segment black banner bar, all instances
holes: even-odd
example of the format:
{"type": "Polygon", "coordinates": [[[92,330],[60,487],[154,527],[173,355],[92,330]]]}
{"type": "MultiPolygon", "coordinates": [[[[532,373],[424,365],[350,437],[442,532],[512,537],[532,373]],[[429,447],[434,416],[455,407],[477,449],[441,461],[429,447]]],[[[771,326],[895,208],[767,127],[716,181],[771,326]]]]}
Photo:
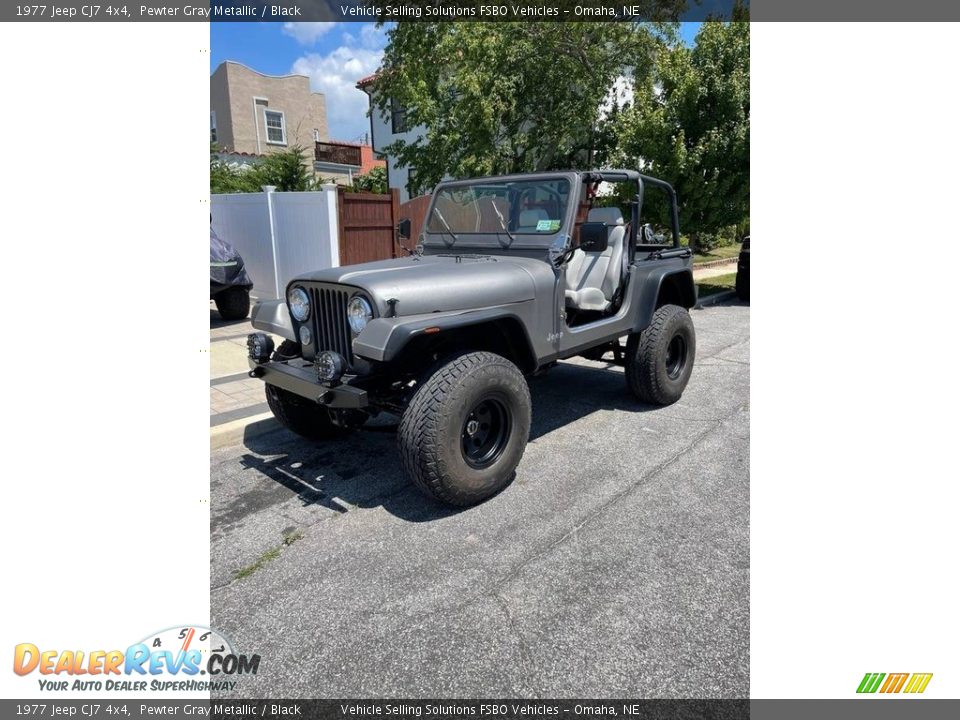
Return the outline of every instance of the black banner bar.
{"type": "Polygon", "coordinates": [[[133,0],[93,4],[86,0],[41,0],[35,3],[16,2],[0,4],[0,21],[58,22],[275,22],[468,21],[476,22],[575,21],[603,22],[626,21],[691,21],[730,20],[742,8],[748,8],[750,21],[945,21],[960,20],[960,4],[941,0],[916,0],[908,4],[891,0],[849,0],[843,3],[832,0],[754,0],[739,2],[735,0],[348,0],[217,0],[213,2],[185,0],[133,0]]]}

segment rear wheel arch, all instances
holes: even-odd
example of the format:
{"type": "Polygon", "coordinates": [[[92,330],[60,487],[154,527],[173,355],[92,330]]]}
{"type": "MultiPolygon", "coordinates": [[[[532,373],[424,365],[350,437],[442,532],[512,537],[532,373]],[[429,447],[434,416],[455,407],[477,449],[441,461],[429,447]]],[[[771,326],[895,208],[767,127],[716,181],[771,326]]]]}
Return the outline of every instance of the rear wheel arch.
{"type": "Polygon", "coordinates": [[[660,281],[655,308],[659,308],[665,305],[676,305],[688,309],[696,305],[697,298],[695,285],[691,270],[684,270],[663,276],[660,281]]]}
{"type": "Polygon", "coordinates": [[[669,305],[674,305],[688,310],[694,307],[697,301],[696,287],[693,280],[693,274],[691,268],[675,268],[652,273],[643,280],[643,287],[639,289],[639,301],[633,327],[634,332],[642,331],[653,321],[654,315],[659,308],[669,305]]]}

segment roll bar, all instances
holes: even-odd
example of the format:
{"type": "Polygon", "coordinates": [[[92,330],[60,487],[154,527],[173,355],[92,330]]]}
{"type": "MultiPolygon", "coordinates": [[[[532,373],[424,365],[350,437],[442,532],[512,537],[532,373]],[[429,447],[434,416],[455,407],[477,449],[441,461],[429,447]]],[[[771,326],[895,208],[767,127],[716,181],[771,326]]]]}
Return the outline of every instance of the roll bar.
{"type": "Polygon", "coordinates": [[[647,184],[662,188],[666,191],[670,199],[671,213],[671,221],[673,237],[673,244],[675,248],[680,248],[680,237],[679,220],[677,196],[675,190],[668,182],[649,176],[638,173],[639,181],[643,184],[647,184]]]}
{"type": "Polygon", "coordinates": [[[618,169],[614,170],[607,170],[591,171],[584,173],[584,179],[587,183],[604,181],[611,182],[629,182],[634,181],[638,183],[638,201],[642,203],[644,185],[650,185],[661,188],[667,192],[670,201],[671,211],[671,222],[674,248],[680,248],[680,235],[678,206],[676,193],[672,185],[665,181],[654,177],[645,175],[635,170],[618,169]]]}

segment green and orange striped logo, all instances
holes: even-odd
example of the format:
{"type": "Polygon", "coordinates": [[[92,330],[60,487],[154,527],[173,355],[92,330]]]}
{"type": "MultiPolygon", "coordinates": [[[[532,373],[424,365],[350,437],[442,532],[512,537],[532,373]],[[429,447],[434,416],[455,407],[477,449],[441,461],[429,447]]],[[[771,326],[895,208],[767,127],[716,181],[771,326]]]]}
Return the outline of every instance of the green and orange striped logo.
{"type": "Polygon", "coordinates": [[[932,678],[933,673],[871,673],[867,672],[864,676],[856,691],[858,693],[907,693],[916,694],[923,693],[932,678]]]}

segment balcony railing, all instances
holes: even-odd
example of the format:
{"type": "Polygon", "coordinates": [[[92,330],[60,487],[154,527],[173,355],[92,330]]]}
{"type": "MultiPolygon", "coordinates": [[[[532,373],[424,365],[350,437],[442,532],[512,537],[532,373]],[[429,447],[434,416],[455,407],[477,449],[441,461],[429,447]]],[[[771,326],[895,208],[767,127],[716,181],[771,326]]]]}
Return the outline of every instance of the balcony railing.
{"type": "Polygon", "coordinates": [[[325,142],[315,142],[315,161],[360,167],[361,165],[361,148],[357,146],[347,145],[325,142]]]}

